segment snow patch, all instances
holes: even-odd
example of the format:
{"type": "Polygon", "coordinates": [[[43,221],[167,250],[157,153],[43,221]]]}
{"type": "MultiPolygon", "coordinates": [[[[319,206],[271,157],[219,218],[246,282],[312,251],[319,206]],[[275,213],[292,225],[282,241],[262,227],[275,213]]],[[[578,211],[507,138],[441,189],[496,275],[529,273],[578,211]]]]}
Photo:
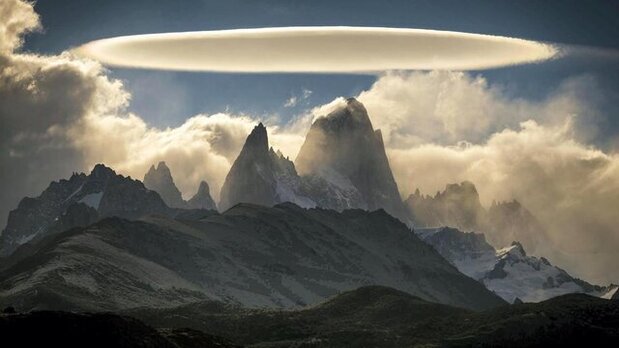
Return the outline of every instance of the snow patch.
{"type": "Polygon", "coordinates": [[[80,203],[83,203],[93,208],[98,210],[102,196],[103,196],[103,192],[96,192],[98,193],[93,193],[85,195],[82,199],[79,200],[80,203]]]}

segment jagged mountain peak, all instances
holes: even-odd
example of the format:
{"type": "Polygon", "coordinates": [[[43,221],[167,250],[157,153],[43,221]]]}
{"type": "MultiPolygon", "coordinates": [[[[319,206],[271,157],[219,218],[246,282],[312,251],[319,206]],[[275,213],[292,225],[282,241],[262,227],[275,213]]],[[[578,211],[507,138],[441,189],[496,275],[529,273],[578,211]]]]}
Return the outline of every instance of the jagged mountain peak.
{"type": "Polygon", "coordinates": [[[448,197],[454,195],[464,195],[476,200],[479,201],[479,195],[475,185],[469,181],[464,181],[458,184],[458,183],[447,184],[444,191],[438,195],[441,196],[446,196],[448,197]]]}
{"type": "Polygon", "coordinates": [[[216,210],[216,205],[211,196],[210,195],[210,187],[206,181],[202,180],[200,183],[197,193],[190,199],[187,202],[188,207],[194,209],[203,209],[216,210]]]}
{"type": "Polygon", "coordinates": [[[243,149],[243,151],[249,148],[257,149],[259,150],[268,151],[269,147],[268,142],[268,136],[266,127],[260,122],[258,125],[256,125],[246,139],[243,149]]]}
{"type": "Polygon", "coordinates": [[[142,182],[118,174],[112,169],[102,164],[96,164],[89,175],[81,174],[73,174],[69,180],[61,180],[53,182],[38,197],[32,198],[26,197],[21,201],[16,209],[10,212],[7,224],[0,238],[0,255],[8,255],[21,245],[74,226],[82,226],[101,217],[110,216],[119,216],[129,218],[137,218],[149,213],[167,213],[169,209],[157,193],[147,190],[142,182]],[[80,209],[88,206],[90,209],[80,209]]]}
{"type": "Polygon", "coordinates": [[[160,161],[155,168],[153,164],[144,176],[143,182],[145,187],[158,193],[168,206],[176,208],[182,208],[186,206],[186,204],[179,189],[175,185],[171,172],[165,161],[160,161]]]}
{"type": "Polygon", "coordinates": [[[202,180],[199,185],[198,192],[199,193],[203,192],[204,193],[210,193],[210,189],[208,184],[206,181],[202,180]]]}
{"type": "Polygon", "coordinates": [[[408,222],[408,217],[386,155],[381,133],[374,130],[368,114],[363,104],[353,98],[348,98],[344,106],[339,107],[330,113],[315,120],[311,127],[295,161],[295,165],[298,171],[302,175],[318,177],[329,185],[348,192],[351,198],[340,201],[346,206],[328,206],[335,209],[358,208],[373,210],[382,208],[403,221],[408,222]]]}
{"type": "Polygon", "coordinates": [[[522,257],[526,257],[527,255],[521,243],[517,241],[513,241],[510,245],[511,246],[507,248],[509,253],[517,253],[518,256],[522,257]]]}
{"type": "Polygon", "coordinates": [[[99,163],[94,166],[89,176],[92,178],[106,178],[117,175],[115,171],[109,167],[108,167],[103,164],[99,163]]]}
{"type": "Polygon", "coordinates": [[[269,206],[286,201],[290,201],[306,207],[315,206],[315,202],[300,192],[301,180],[292,162],[284,157],[282,153],[269,147],[266,127],[260,122],[248,136],[244,145],[239,155],[234,162],[227,176],[221,191],[221,198],[219,206],[222,211],[227,209],[238,203],[251,203],[269,206]]]}
{"type": "Polygon", "coordinates": [[[372,124],[366,109],[363,104],[354,98],[346,98],[346,104],[334,110],[330,113],[324,116],[317,118],[311,128],[317,128],[323,131],[336,133],[353,131],[359,129],[367,131],[373,130],[372,124]]]}

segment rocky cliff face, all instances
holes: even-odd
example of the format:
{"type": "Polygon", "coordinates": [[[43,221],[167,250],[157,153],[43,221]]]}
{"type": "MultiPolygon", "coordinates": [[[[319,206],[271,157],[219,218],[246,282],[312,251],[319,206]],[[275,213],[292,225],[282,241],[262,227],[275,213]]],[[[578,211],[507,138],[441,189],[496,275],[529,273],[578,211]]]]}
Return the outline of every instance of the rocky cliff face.
{"type": "Polygon", "coordinates": [[[270,206],[283,202],[292,202],[305,207],[312,207],[316,205],[314,201],[301,192],[301,180],[296,171],[294,164],[281,154],[269,148],[267,130],[260,122],[252,131],[248,137],[239,155],[233,164],[222,187],[219,206],[222,212],[239,203],[249,203],[270,206]]]}
{"type": "Polygon", "coordinates": [[[425,228],[447,226],[453,227],[464,231],[475,231],[484,233],[489,243],[497,248],[506,245],[517,239],[529,250],[535,253],[543,243],[548,243],[546,232],[535,216],[517,201],[493,203],[490,208],[486,209],[481,205],[479,195],[473,183],[466,181],[459,184],[448,184],[443,192],[438,192],[433,196],[419,194],[419,189],[407,198],[405,202],[414,225],[419,228],[425,228]]]}
{"type": "Polygon", "coordinates": [[[186,203],[183,199],[181,193],[176,186],[174,182],[170,171],[165,162],[161,161],[156,168],[153,164],[145,175],[143,181],[145,187],[158,193],[167,205],[174,208],[182,208],[186,207],[186,203]]]}
{"type": "Polygon", "coordinates": [[[405,202],[408,207],[415,226],[422,227],[452,226],[466,231],[477,230],[480,225],[484,223],[485,215],[485,211],[480,202],[479,195],[475,187],[471,182],[466,181],[459,184],[448,184],[443,192],[437,192],[435,196],[425,196],[420,194],[418,190],[413,194],[411,194],[405,202]]]}
{"type": "Polygon", "coordinates": [[[206,181],[201,181],[197,192],[192,198],[187,201],[188,208],[193,209],[199,209],[216,210],[217,208],[215,203],[212,198],[210,194],[210,189],[206,181]]]}
{"type": "Polygon", "coordinates": [[[346,106],[318,119],[313,123],[304,143],[295,161],[295,165],[302,176],[318,177],[329,186],[339,189],[344,198],[338,201],[336,206],[326,205],[334,209],[357,208],[372,210],[381,208],[404,221],[408,221],[408,215],[402,203],[398,189],[389,165],[380,131],[373,129],[370,119],[364,106],[352,97],[346,101],[346,106]]]}
{"type": "Polygon", "coordinates": [[[8,255],[20,245],[54,231],[59,231],[76,226],[84,226],[99,218],[109,216],[117,216],[129,218],[137,218],[148,213],[167,213],[169,209],[158,194],[145,188],[141,182],[124,176],[118,175],[111,169],[101,164],[97,164],[88,176],[83,173],[75,174],[68,180],[62,180],[52,183],[39,197],[33,198],[26,197],[20,203],[16,209],[10,212],[7,225],[0,237],[0,255],[8,255]]]}
{"type": "Polygon", "coordinates": [[[182,198],[182,194],[178,189],[175,184],[170,170],[164,161],[160,161],[156,168],[153,164],[143,178],[145,187],[158,193],[169,207],[184,209],[199,209],[216,210],[217,208],[215,203],[210,195],[210,189],[206,181],[201,181],[197,192],[190,200],[186,201],[182,198]]]}

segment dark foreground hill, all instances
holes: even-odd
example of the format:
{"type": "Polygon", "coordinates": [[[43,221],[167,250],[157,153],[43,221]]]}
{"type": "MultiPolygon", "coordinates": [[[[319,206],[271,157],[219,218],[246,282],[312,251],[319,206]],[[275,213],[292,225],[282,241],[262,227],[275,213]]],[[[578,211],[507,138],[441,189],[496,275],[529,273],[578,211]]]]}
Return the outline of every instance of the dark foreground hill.
{"type": "Polygon", "coordinates": [[[31,347],[40,347],[47,346],[51,347],[130,348],[185,348],[198,347],[209,348],[213,347],[224,348],[238,347],[225,339],[209,335],[197,330],[185,329],[155,329],[133,318],[107,313],[85,313],[81,314],[65,312],[41,311],[21,314],[10,314],[0,315],[0,324],[1,342],[10,346],[31,347]]]}
{"type": "Polygon", "coordinates": [[[240,310],[211,303],[158,310],[149,309],[133,310],[128,313],[156,327],[189,327],[232,339],[237,343],[257,347],[411,347],[415,346],[432,347],[497,347],[608,346],[619,338],[619,301],[606,300],[580,294],[566,295],[539,303],[531,304],[508,305],[481,312],[474,312],[449,306],[428,302],[403,292],[388,288],[374,286],[343,293],[319,305],[296,311],[276,311],[240,310]]]}
{"type": "Polygon", "coordinates": [[[510,305],[478,312],[430,302],[394,289],[377,286],[370,286],[342,293],[320,304],[299,310],[248,309],[213,301],[207,301],[170,308],[145,308],[123,311],[121,315],[108,313],[94,314],[78,314],[62,312],[36,312],[0,316],[0,330],[4,342],[21,343],[23,347],[42,342],[50,346],[127,347],[231,347],[237,345],[252,347],[550,347],[558,346],[593,347],[610,346],[619,339],[619,301],[601,299],[581,294],[566,295],[539,303],[510,305]]]}

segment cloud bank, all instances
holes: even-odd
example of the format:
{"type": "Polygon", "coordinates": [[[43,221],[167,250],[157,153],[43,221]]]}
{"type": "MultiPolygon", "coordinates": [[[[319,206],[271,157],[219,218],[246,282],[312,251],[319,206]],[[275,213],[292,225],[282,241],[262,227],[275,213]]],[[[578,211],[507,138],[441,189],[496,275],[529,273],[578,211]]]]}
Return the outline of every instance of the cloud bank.
{"type": "Polygon", "coordinates": [[[559,52],[553,46],[533,41],[497,36],[433,30],[393,28],[351,27],[283,27],[277,28],[242,29],[138,35],[109,38],[91,42],[73,50],[79,55],[97,60],[111,66],[191,71],[248,72],[302,72],[359,73],[392,70],[432,69],[470,70],[491,68],[542,61],[554,57],[559,52]]]}
{"type": "Polygon", "coordinates": [[[619,281],[619,272],[615,267],[619,245],[619,217],[615,212],[619,204],[619,154],[605,152],[587,143],[596,136],[597,127],[606,117],[596,106],[591,95],[604,95],[591,76],[579,76],[566,80],[544,99],[536,102],[509,98],[500,86],[492,86],[481,76],[452,72],[390,73],[380,77],[370,89],[359,94],[358,99],[364,103],[375,127],[382,129],[390,162],[403,197],[419,188],[424,194],[431,194],[444,189],[445,184],[470,180],[476,184],[483,203],[488,207],[493,199],[506,200],[517,199],[536,215],[548,231],[552,245],[537,246],[536,251],[586,279],[604,282],[619,281]]]}
{"type": "MultiPolygon", "coordinates": [[[[70,176],[72,171],[89,171],[94,164],[103,162],[124,174],[141,179],[151,164],[164,160],[168,162],[178,186],[187,198],[197,190],[200,180],[207,180],[216,199],[226,174],[244,142],[246,136],[259,119],[245,115],[233,115],[222,113],[211,115],[195,115],[176,128],[161,129],[150,126],[139,116],[126,111],[131,97],[120,81],[109,78],[99,63],[77,58],[69,52],[54,56],[44,56],[18,52],[24,35],[40,27],[39,19],[31,4],[16,0],[0,1],[0,168],[0,190],[3,194],[0,200],[0,224],[4,226],[8,212],[16,207],[21,197],[37,195],[52,181],[70,176]]],[[[302,135],[292,132],[270,120],[264,120],[269,126],[272,144],[288,155],[294,155],[301,145],[302,135]]]]}

